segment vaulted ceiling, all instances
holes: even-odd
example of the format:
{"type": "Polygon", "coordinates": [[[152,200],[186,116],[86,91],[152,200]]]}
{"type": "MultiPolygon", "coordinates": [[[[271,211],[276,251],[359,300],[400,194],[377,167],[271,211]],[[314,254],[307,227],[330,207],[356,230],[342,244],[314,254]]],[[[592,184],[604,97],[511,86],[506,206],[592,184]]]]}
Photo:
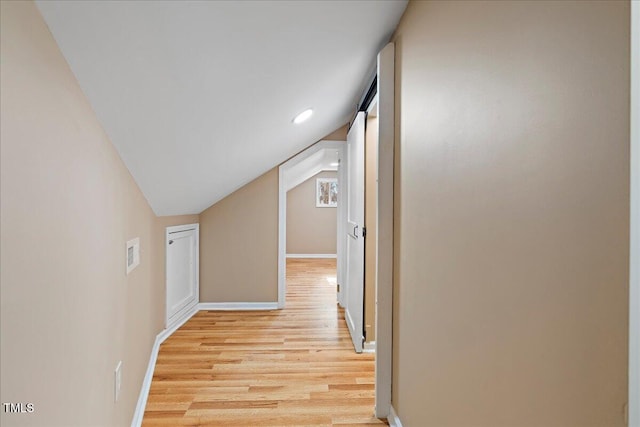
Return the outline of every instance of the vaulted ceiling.
{"type": "Polygon", "coordinates": [[[376,54],[388,40],[406,7],[406,1],[47,1],[36,2],[53,35],[105,130],[156,214],[163,215],[198,213],[348,121],[374,67],[376,54]],[[297,125],[292,123],[293,116],[309,107],[315,113],[308,121],[297,125]]]}

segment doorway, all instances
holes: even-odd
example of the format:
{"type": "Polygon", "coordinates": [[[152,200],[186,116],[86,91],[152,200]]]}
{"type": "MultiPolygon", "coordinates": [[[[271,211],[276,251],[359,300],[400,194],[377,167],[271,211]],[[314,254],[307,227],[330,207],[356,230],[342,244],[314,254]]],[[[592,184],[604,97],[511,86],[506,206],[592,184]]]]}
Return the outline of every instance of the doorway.
{"type": "Polygon", "coordinates": [[[337,228],[337,174],[338,156],[336,151],[335,162],[328,162],[328,169],[318,173],[287,192],[286,255],[288,259],[297,258],[336,258],[337,228]]]}
{"type": "MultiPolygon", "coordinates": [[[[338,167],[336,163],[340,162],[344,155],[344,141],[338,141],[322,140],[290,159],[279,167],[279,228],[278,251],[278,308],[284,308],[286,303],[286,264],[287,254],[295,256],[304,254],[289,253],[287,246],[287,216],[288,192],[309,180],[324,171],[336,171],[338,167]]],[[[342,180],[340,174],[335,178],[339,189],[342,185],[342,180]]],[[[315,257],[325,257],[328,255],[320,253],[315,257]]],[[[341,209],[338,200],[338,216],[341,209]]],[[[315,180],[311,180],[311,185],[315,185],[315,180]]],[[[315,254],[306,254],[307,257],[315,254]]],[[[323,209],[334,209],[328,207],[323,209]]],[[[315,193],[315,186],[312,191],[315,193]]]]}
{"type": "Polygon", "coordinates": [[[368,352],[375,353],[376,313],[377,244],[378,178],[378,110],[377,77],[374,77],[369,89],[352,124],[347,138],[348,166],[348,195],[346,227],[346,253],[348,277],[346,281],[346,294],[345,315],[356,352],[368,352]]]}
{"type": "Polygon", "coordinates": [[[165,325],[167,329],[177,324],[197,306],[199,299],[199,224],[186,225],[167,227],[166,232],[166,314],[165,325]]]}
{"type": "MultiPolygon", "coordinates": [[[[393,233],[394,211],[394,162],[395,140],[395,52],[393,43],[389,43],[379,53],[377,59],[377,152],[376,167],[377,173],[375,233],[375,277],[374,306],[375,356],[375,416],[381,419],[391,416],[392,335],[393,301],[393,270],[394,248],[393,233]]],[[[344,195],[346,186],[345,165],[348,161],[344,142],[328,141],[321,141],[281,165],[279,169],[279,228],[278,251],[278,308],[285,308],[286,282],[286,191],[321,171],[309,172],[309,164],[314,163],[311,159],[325,149],[340,150],[340,167],[338,171],[338,184],[340,188],[338,206],[338,236],[346,236],[347,229],[346,212],[340,198],[344,195]]],[[[339,238],[337,244],[337,278],[339,283],[345,283],[346,273],[345,262],[346,240],[339,238]]],[[[345,306],[345,288],[337,292],[340,305],[345,306]]]]}

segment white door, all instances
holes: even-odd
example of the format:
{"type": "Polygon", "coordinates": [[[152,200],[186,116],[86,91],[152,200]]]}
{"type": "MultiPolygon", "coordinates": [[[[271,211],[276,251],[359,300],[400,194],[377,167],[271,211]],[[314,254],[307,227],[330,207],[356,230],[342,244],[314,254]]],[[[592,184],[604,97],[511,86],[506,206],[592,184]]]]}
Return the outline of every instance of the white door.
{"type": "Polygon", "coordinates": [[[166,237],[166,276],[167,284],[166,304],[167,310],[166,323],[168,329],[180,320],[195,307],[199,299],[198,276],[198,237],[199,225],[168,227],[166,237]]]}
{"type": "Polygon", "coordinates": [[[348,326],[356,352],[362,352],[363,340],[364,284],[364,235],[363,231],[364,223],[364,185],[365,181],[364,168],[365,124],[365,112],[359,112],[356,117],[347,137],[348,164],[347,169],[347,227],[346,231],[347,248],[346,252],[347,260],[347,289],[345,315],[348,326]]]}

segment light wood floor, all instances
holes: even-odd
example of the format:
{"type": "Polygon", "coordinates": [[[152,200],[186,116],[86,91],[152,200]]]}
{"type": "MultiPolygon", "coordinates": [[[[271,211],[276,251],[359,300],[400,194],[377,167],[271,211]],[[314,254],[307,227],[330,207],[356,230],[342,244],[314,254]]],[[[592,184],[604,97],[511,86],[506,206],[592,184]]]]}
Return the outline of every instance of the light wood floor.
{"type": "Polygon", "coordinates": [[[372,354],[356,354],[353,349],[342,310],[337,308],[335,282],[328,282],[327,277],[335,277],[335,260],[293,259],[287,261],[287,309],[277,311],[213,312],[199,312],[161,345],[144,417],[143,426],[193,426],[206,425],[229,426],[362,426],[386,424],[374,417],[374,359],[372,354]]]}

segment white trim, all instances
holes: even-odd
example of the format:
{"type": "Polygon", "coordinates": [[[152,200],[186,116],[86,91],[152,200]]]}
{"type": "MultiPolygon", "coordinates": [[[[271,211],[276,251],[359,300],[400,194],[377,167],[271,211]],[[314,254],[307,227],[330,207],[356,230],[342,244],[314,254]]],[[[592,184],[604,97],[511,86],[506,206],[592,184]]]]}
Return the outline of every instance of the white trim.
{"type": "MultiPolygon", "coordinates": [[[[324,166],[324,154],[325,150],[335,150],[342,154],[344,147],[344,141],[338,141],[322,140],[303,151],[279,166],[278,220],[278,297],[277,308],[285,308],[286,284],[285,276],[286,271],[286,194],[289,190],[315,175],[323,170],[336,170],[324,166]],[[310,161],[316,159],[309,164],[309,168],[302,173],[294,168],[302,164],[306,160],[310,161]],[[296,174],[291,173],[292,170],[297,170],[296,174]]],[[[339,177],[339,186],[341,184],[339,177]]]]}
{"type": "Polygon", "coordinates": [[[216,310],[235,310],[239,311],[246,310],[276,310],[278,306],[277,302],[232,302],[230,303],[200,303],[195,306],[188,312],[175,322],[173,326],[162,331],[157,335],[154,344],[152,348],[148,365],[141,389],[131,425],[133,427],[137,427],[141,426],[143,419],[146,405],[156,363],[160,345],[170,336],[199,311],[216,310]]]}
{"type": "Polygon", "coordinates": [[[376,92],[376,94],[372,100],[367,108],[367,115],[373,118],[377,118],[378,112],[377,106],[378,100],[378,95],[376,92]],[[372,114],[372,112],[374,108],[376,109],[375,114],[376,115],[372,114]]]}
{"type": "Polygon", "coordinates": [[[165,325],[166,329],[174,329],[177,324],[181,323],[183,319],[189,315],[189,314],[195,310],[197,312],[198,300],[197,300],[184,307],[172,316],[171,319],[167,319],[165,325]]]}
{"type": "Polygon", "coordinates": [[[365,342],[363,346],[363,352],[366,353],[375,353],[376,349],[376,342],[374,341],[370,341],[372,342],[365,342]]]}
{"type": "Polygon", "coordinates": [[[346,321],[350,335],[354,344],[354,348],[356,353],[362,353],[362,331],[358,331],[356,328],[355,323],[348,309],[344,311],[345,322],[346,321]]]}
{"type": "Polygon", "coordinates": [[[221,303],[218,302],[214,303],[198,303],[198,310],[203,311],[209,311],[207,310],[218,311],[229,310],[234,311],[257,310],[274,310],[278,309],[278,302],[227,302],[221,303]]]}
{"type": "Polygon", "coordinates": [[[630,170],[630,246],[629,299],[629,340],[628,423],[629,427],[640,427],[640,260],[640,119],[640,83],[638,77],[640,73],[640,1],[631,1],[631,113],[630,170]]]}
{"type": "Polygon", "coordinates": [[[395,52],[393,43],[388,43],[378,55],[377,83],[378,87],[378,175],[376,269],[376,312],[375,331],[376,343],[375,372],[375,413],[378,418],[385,418],[389,415],[391,406],[392,368],[393,273],[394,243],[393,225],[394,219],[394,165],[395,135],[395,112],[394,101],[395,93],[394,60],[395,52]]]}
{"type": "Polygon", "coordinates": [[[287,253],[286,258],[316,258],[329,259],[333,259],[337,258],[337,254],[288,254],[287,253]]]}
{"type": "Polygon", "coordinates": [[[173,329],[187,313],[189,313],[196,307],[199,302],[199,226],[198,222],[193,224],[190,224],[166,227],[165,236],[165,327],[168,329],[173,329]],[[168,292],[167,255],[169,246],[170,234],[172,234],[190,230],[195,230],[195,291],[194,300],[189,304],[170,317],[169,315],[168,292]]]}
{"type": "Polygon", "coordinates": [[[160,332],[156,337],[154,344],[152,348],[148,365],[142,385],[131,425],[133,427],[137,427],[141,426],[143,419],[146,405],[155,367],[160,345],[180,327],[190,319],[198,310],[194,308],[171,327],[160,332]]]}
{"type": "Polygon", "coordinates": [[[346,295],[346,251],[347,237],[346,233],[347,217],[347,212],[346,195],[348,191],[347,168],[348,164],[347,151],[346,146],[340,155],[337,174],[339,179],[340,186],[338,194],[337,220],[336,251],[337,256],[336,269],[336,281],[338,285],[337,299],[340,307],[345,308],[347,300],[346,295]]]}
{"type": "Polygon", "coordinates": [[[165,329],[158,334],[161,343],[174,333],[178,329],[184,324],[199,311],[197,303],[194,307],[178,319],[176,321],[170,328],[165,329]]]}
{"type": "Polygon", "coordinates": [[[283,182],[284,180],[284,170],[281,165],[279,168],[279,189],[278,204],[279,208],[278,225],[278,308],[283,309],[285,306],[286,284],[285,274],[286,276],[286,208],[287,204],[286,199],[286,188],[283,182]]]}
{"type": "Polygon", "coordinates": [[[127,276],[133,270],[140,264],[140,238],[135,238],[127,241],[126,246],[125,258],[126,272],[127,276]],[[131,249],[131,257],[129,257],[129,252],[131,249]]]}
{"type": "Polygon", "coordinates": [[[390,427],[403,427],[402,423],[400,419],[396,413],[392,405],[389,408],[389,414],[387,419],[390,427]]]}

